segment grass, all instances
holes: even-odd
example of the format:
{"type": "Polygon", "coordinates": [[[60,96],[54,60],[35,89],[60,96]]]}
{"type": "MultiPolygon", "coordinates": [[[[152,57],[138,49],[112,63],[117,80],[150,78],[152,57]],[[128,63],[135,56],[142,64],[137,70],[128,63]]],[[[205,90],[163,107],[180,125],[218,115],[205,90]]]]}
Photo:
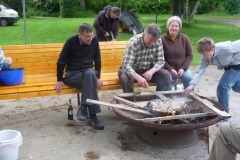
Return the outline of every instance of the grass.
{"type": "MultiPolygon", "coordinates": [[[[27,18],[26,21],[27,44],[36,44],[59,43],[65,43],[66,39],[73,35],[77,33],[78,27],[82,22],[86,22],[92,25],[95,18],[27,18]]],[[[239,28],[235,25],[204,21],[196,20],[190,22],[183,22],[183,28],[179,31],[189,36],[191,42],[193,47],[194,54],[194,58],[191,65],[197,65],[200,59],[200,55],[196,52],[196,48],[197,42],[200,38],[208,36],[213,38],[215,42],[218,42],[230,40],[235,40],[239,39],[240,35],[239,28]]],[[[1,36],[0,41],[0,45],[17,45],[24,44],[24,23],[22,18],[20,21],[12,26],[0,27],[1,36]]],[[[156,15],[145,15],[138,15],[140,21],[144,27],[151,23],[156,23],[156,15]]],[[[163,35],[167,31],[166,22],[170,15],[158,15],[158,19],[157,23],[161,27],[163,35]]],[[[240,16],[235,16],[235,17],[224,14],[223,16],[218,16],[215,14],[209,14],[207,15],[196,15],[196,18],[221,18],[229,19],[233,17],[235,19],[240,19],[240,16]]],[[[133,35],[120,33],[117,38],[118,41],[125,40],[129,40],[133,35]]]]}

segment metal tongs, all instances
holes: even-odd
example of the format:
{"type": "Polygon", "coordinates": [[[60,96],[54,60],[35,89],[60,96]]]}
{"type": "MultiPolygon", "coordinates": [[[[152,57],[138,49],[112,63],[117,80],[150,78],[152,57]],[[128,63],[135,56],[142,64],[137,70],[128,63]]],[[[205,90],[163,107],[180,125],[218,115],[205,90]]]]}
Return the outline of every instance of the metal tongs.
{"type": "Polygon", "coordinates": [[[162,94],[158,92],[153,90],[152,88],[148,87],[149,92],[150,91],[160,98],[160,100],[165,101],[171,102],[171,99],[170,99],[162,94]]]}

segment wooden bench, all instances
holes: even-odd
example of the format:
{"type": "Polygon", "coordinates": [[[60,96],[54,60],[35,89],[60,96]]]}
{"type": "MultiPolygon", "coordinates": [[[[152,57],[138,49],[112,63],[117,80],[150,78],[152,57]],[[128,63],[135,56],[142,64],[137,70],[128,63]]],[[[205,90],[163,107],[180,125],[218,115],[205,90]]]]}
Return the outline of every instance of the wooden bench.
{"type": "MultiPolygon", "coordinates": [[[[64,86],[66,88],[59,93],[55,91],[54,86],[57,80],[56,77],[56,63],[63,46],[62,42],[61,44],[41,44],[23,45],[1,46],[6,56],[12,58],[13,62],[12,68],[24,68],[24,78],[25,84],[22,84],[14,86],[0,86],[0,100],[13,99],[48,96],[55,95],[78,93],[82,93],[80,89],[74,89],[68,86],[64,86]]],[[[100,46],[102,62],[101,80],[103,81],[103,87],[99,91],[120,89],[121,87],[119,79],[117,73],[121,64],[125,49],[127,41],[116,41],[114,42],[99,42],[100,46]]],[[[133,85],[136,87],[139,87],[138,83],[133,85]]]]}

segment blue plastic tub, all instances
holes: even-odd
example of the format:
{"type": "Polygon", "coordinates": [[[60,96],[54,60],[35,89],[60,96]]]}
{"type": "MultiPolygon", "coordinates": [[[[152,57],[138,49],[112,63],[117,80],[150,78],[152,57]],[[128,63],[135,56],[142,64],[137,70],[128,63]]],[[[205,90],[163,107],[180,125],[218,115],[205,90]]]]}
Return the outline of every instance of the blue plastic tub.
{"type": "Polygon", "coordinates": [[[21,84],[21,83],[23,79],[24,72],[24,68],[13,68],[11,69],[4,69],[0,70],[0,83],[4,86],[12,86],[21,84]]]}

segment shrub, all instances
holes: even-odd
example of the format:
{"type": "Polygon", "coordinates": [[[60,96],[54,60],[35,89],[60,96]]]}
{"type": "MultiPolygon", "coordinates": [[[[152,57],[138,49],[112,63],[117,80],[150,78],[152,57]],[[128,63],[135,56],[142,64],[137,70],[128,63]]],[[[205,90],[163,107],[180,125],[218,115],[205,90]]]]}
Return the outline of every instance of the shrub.
{"type": "Polygon", "coordinates": [[[226,12],[232,15],[240,13],[240,0],[225,0],[225,8],[226,12]]]}

